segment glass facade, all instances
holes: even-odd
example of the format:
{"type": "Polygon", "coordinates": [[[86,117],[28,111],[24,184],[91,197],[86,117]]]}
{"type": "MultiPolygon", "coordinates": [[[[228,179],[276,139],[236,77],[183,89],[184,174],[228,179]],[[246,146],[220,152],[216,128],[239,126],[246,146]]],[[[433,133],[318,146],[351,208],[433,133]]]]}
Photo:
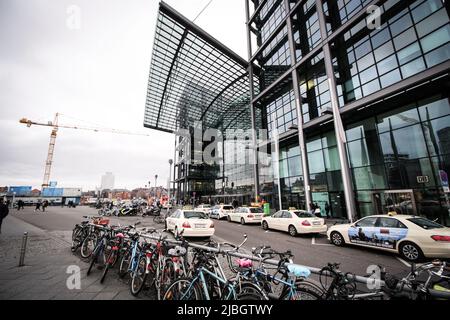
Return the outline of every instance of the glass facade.
{"type": "MultiPolygon", "coordinates": [[[[427,81],[420,78],[425,71],[434,70],[438,66],[444,70],[450,59],[450,33],[449,4],[438,0],[419,0],[413,1],[391,0],[381,2],[379,26],[368,27],[366,10],[371,0],[316,0],[289,1],[289,9],[285,8],[285,1],[266,1],[257,15],[249,17],[250,30],[258,39],[256,53],[250,60],[264,69],[258,80],[260,92],[255,99],[267,120],[262,122],[268,130],[268,138],[276,137],[275,132],[283,137],[279,142],[279,156],[272,149],[271,158],[280,161],[271,167],[274,175],[266,174],[261,186],[274,208],[278,209],[280,200],[284,208],[291,207],[306,208],[304,175],[308,175],[312,201],[320,206],[322,214],[337,217],[347,217],[341,164],[332,119],[323,117],[332,111],[332,91],[336,92],[338,106],[343,109],[365,98],[363,108],[342,112],[346,140],[344,145],[351,175],[357,214],[360,217],[376,213],[386,213],[391,202],[395,203],[397,211],[425,215],[449,224],[448,197],[440,177],[442,172],[450,173],[448,166],[450,120],[448,98],[437,86],[429,85],[432,89],[428,95],[417,86],[427,81]],[[308,172],[303,172],[297,133],[298,120],[293,85],[298,85],[301,115],[303,122],[308,172]],[[399,92],[391,106],[374,96],[385,92],[385,100],[394,99],[393,85],[405,83],[405,79],[411,81],[411,92],[399,92]],[[331,65],[336,87],[331,89],[327,65],[331,65]],[[289,32],[292,36],[295,56],[290,56],[289,32]],[[294,83],[288,71],[297,72],[298,84],[294,83]],[[331,55],[328,62],[323,46],[329,46],[331,55]],[[321,13],[323,9],[323,24],[326,30],[321,30],[321,13]],[[292,24],[292,30],[288,30],[288,18],[292,24]],[[409,95],[418,95],[417,100],[411,99],[409,95]],[[317,3],[322,3],[322,10],[318,10],[317,3]]],[[[256,11],[261,1],[252,0],[256,11]]],[[[436,71],[436,80],[446,73],[436,71]]],[[[441,80],[441,84],[449,85],[449,79],[441,80]]]]}

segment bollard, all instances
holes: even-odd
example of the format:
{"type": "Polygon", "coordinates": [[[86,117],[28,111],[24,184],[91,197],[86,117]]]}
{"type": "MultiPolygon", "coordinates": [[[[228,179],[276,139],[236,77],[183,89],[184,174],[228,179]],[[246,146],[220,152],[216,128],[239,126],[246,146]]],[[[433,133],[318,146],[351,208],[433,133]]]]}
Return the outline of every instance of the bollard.
{"type": "Polygon", "coordinates": [[[20,267],[24,266],[24,261],[26,250],[27,243],[28,237],[28,233],[26,232],[25,231],[22,239],[22,243],[20,255],[19,266],[20,267]]]}

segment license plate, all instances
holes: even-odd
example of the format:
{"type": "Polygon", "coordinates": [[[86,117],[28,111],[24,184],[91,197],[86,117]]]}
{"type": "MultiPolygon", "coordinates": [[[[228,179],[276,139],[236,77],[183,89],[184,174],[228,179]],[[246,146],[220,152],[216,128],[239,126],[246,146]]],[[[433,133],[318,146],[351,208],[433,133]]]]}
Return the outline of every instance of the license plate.
{"type": "Polygon", "coordinates": [[[320,221],[315,221],[314,220],[313,225],[320,225],[320,221]]]}
{"type": "Polygon", "coordinates": [[[255,218],[261,218],[261,215],[255,215],[255,218]]]}
{"type": "Polygon", "coordinates": [[[205,228],[206,226],[205,225],[195,224],[195,226],[194,224],[195,228],[205,228]]]}

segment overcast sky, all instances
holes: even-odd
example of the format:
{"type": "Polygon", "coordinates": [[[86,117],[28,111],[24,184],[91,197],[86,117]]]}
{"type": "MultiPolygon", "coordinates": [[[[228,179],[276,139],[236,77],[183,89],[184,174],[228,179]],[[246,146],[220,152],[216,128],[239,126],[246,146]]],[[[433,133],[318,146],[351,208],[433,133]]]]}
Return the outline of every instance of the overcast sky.
{"type": "MultiPolygon", "coordinates": [[[[129,188],[142,187],[151,179],[153,186],[155,173],[159,175],[158,185],[166,185],[169,169],[168,159],[173,157],[174,135],[143,128],[143,119],[150,62],[157,15],[158,0],[0,0],[0,186],[28,185],[39,188],[42,183],[50,133],[50,127],[27,127],[18,123],[22,117],[45,122],[52,120],[56,112],[62,113],[60,124],[95,125],[137,132],[150,133],[152,137],[146,137],[63,129],[58,132],[50,181],[57,181],[60,187],[81,187],[85,190],[91,190],[100,185],[101,175],[108,171],[115,173],[117,188],[129,188]],[[80,11],[79,29],[75,16],[77,7],[80,11]]],[[[197,20],[197,24],[246,59],[245,17],[245,0],[214,0],[197,20]]],[[[166,2],[191,20],[195,17],[209,0],[167,0],[166,2]]]]}

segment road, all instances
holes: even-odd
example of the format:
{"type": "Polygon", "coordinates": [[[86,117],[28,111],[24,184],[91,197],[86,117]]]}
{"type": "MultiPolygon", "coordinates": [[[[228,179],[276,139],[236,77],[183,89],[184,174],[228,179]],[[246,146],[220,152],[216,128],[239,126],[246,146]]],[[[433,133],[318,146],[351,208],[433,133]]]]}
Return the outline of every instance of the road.
{"type": "MultiPolygon", "coordinates": [[[[314,236],[306,235],[292,237],[286,233],[275,231],[265,231],[258,225],[241,225],[237,223],[231,223],[224,220],[218,221],[214,219],[216,231],[215,238],[219,241],[225,241],[238,244],[243,240],[243,235],[247,234],[249,238],[244,248],[250,251],[253,246],[268,245],[277,250],[284,251],[290,249],[295,256],[294,261],[299,264],[314,267],[321,267],[330,262],[341,262],[341,270],[361,275],[366,275],[367,269],[370,265],[383,265],[387,271],[393,274],[403,274],[409,270],[408,264],[397,256],[393,254],[363,248],[351,247],[336,247],[328,242],[325,235],[314,236]]],[[[23,211],[12,210],[12,215],[38,228],[48,231],[71,231],[74,225],[82,220],[84,215],[96,215],[96,209],[85,207],[70,208],[51,207],[44,213],[35,211],[31,208],[27,208],[23,211]]],[[[111,224],[129,225],[137,221],[142,221],[142,226],[154,226],[151,218],[131,217],[118,218],[112,217],[111,224]]],[[[4,221],[4,228],[8,228],[7,220],[4,221]]],[[[161,229],[161,224],[154,227],[161,229]]]]}

